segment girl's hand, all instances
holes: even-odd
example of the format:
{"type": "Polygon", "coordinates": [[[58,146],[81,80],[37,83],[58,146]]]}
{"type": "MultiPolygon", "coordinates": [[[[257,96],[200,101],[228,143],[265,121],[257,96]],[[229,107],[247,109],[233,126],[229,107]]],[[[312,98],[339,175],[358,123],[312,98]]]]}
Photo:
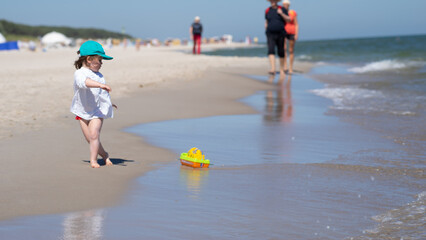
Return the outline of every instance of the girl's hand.
{"type": "Polygon", "coordinates": [[[104,84],[100,84],[100,88],[106,90],[108,92],[112,91],[111,87],[107,86],[109,85],[104,84]]]}
{"type": "Polygon", "coordinates": [[[113,107],[117,109],[118,109],[117,105],[113,104],[112,105],[113,107]]]}

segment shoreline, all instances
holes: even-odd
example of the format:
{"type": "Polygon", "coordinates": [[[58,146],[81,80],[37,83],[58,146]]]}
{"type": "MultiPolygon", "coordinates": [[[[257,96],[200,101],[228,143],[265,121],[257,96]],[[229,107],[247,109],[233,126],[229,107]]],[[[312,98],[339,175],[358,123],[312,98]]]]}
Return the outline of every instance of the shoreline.
{"type": "MultiPolygon", "coordinates": [[[[38,128],[31,125],[22,131],[12,131],[13,136],[0,139],[0,148],[6,161],[0,172],[0,192],[4,193],[0,198],[1,208],[0,221],[22,216],[61,213],[117,205],[122,199],[129,188],[132,180],[155,168],[154,165],[176,160],[175,154],[167,150],[152,146],[139,137],[122,131],[126,127],[143,123],[166,120],[203,117],[218,115],[240,114],[254,112],[252,108],[235,100],[273,86],[243,77],[238,74],[258,74],[268,68],[266,58],[247,58],[196,56],[174,52],[153,50],[130,53],[110,51],[113,56],[118,58],[116,62],[105,64],[102,71],[113,88],[112,98],[119,108],[115,113],[115,118],[105,121],[101,137],[104,147],[110,152],[114,167],[103,167],[99,170],[90,169],[88,162],[88,148],[78,126],[67,111],[69,106],[68,98],[62,99],[42,93],[38,101],[46,104],[50,100],[61,100],[49,107],[52,111],[61,106],[60,110],[55,112],[56,116],[44,119],[38,128]],[[177,66],[161,76],[148,65],[162,64],[165,56],[177,66]],[[124,75],[130,80],[121,85],[118,80],[124,75]],[[140,70],[136,66],[145,64],[144,69],[140,70]],[[140,76],[147,76],[142,83],[140,76]],[[161,56],[156,58],[151,58],[157,54],[161,56]],[[183,68],[190,63],[191,67],[183,68]]],[[[51,78],[65,79],[68,88],[60,93],[72,91],[72,68],[66,52],[64,57],[68,74],[58,71],[53,72],[51,78]]],[[[297,64],[308,70],[308,64],[297,64]]],[[[25,125],[25,121],[17,126],[25,125]]],[[[38,83],[44,83],[42,78],[38,83]]],[[[50,68],[44,71],[49,73],[50,68]]],[[[65,63],[60,61],[56,64],[65,63]]]]}

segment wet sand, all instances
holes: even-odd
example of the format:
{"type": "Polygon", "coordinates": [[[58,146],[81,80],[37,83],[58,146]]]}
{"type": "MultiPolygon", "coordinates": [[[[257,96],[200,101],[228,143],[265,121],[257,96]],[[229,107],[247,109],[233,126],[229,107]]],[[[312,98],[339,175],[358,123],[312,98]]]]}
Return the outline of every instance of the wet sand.
{"type": "MultiPolygon", "coordinates": [[[[263,58],[237,58],[193,56],[162,49],[144,49],[147,51],[134,52],[111,49],[108,53],[116,58],[110,63],[105,63],[101,71],[113,89],[112,98],[119,108],[115,113],[115,119],[105,121],[101,137],[103,145],[110,154],[115,166],[98,169],[90,169],[88,162],[88,147],[84,140],[77,123],[68,111],[72,93],[72,63],[76,57],[74,51],[59,50],[45,53],[29,53],[21,52],[1,53],[0,58],[3,67],[0,71],[0,86],[9,91],[1,97],[3,102],[7,103],[1,111],[2,121],[0,147],[2,166],[0,172],[0,221],[21,216],[60,213],[112,206],[122,201],[124,195],[128,192],[131,180],[153,169],[156,164],[174,161],[176,157],[172,152],[149,145],[138,137],[122,131],[123,128],[137,124],[164,120],[235,114],[252,113],[253,109],[235,100],[272,86],[242,77],[237,74],[252,74],[267,69],[267,60],[263,58]]],[[[299,64],[300,69],[308,69],[309,65],[299,64]]]]}

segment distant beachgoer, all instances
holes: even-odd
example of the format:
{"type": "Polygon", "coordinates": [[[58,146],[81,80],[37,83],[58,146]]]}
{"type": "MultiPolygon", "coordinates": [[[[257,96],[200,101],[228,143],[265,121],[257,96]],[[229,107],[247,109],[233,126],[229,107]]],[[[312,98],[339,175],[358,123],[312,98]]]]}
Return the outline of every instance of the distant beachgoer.
{"type": "Polygon", "coordinates": [[[270,7],[266,9],[265,14],[265,20],[266,18],[265,26],[267,39],[268,49],[268,55],[270,63],[270,70],[268,74],[275,75],[276,71],[275,66],[275,47],[278,51],[279,60],[280,64],[280,76],[282,79],[285,75],[284,70],[284,54],[285,56],[284,47],[284,41],[286,32],[284,27],[285,21],[290,21],[286,10],[277,4],[281,0],[267,0],[271,3],[270,7]]]}
{"type": "Polygon", "coordinates": [[[100,166],[97,161],[98,154],[102,157],[106,166],[113,165],[108,154],[103,147],[100,141],[100,134],[104,119],[113,117],[113,107],[117,108],[117,105],[111,103],[110,95],[111,87],[107,85],[103,76],[99,71],[102,65],[102,59],[109,60],[113,59],[112,57],[105,55],[102,45],[94,41],[87,41],[81,45],[78,53],[79,57],[74,64],[76,70],[74,74],[74,95],[70,111],[77,116],[75,119],[79,121],[83,133],[90,146],[90,164],[92,168],[99,168],[100,166]]]}
{"type": "Polygon", "coordinates": [[[136,39],[135,43],[135,47],[138,52],[140,49],[141,43],[141,39],[136,39]]]}
{"type": "MultiPolygon", "coordinates": [[[[289,64],[288,73],[291,74],[293,73],[294,51],[295,43],[298,39],[299,26],[298,25],[297,19],[297,15],[296,11],[292,10],[289,9],[290,5],[290,0],[284,0],[283,2],[283,6],[288,12],[289,18],[290,16],[290,21],[285,23],[286,36],[284,44],[284,49],[286,53],[287,51],[287,43],[288,41],[289,59],[289,64]]],[[[285,53],[284,68],[286,71],[287,69],[287,58],[285,53]]]]}
{"type": "Polygon", "coordinates": [[[35,50],[36,52],[36,43],[35,42],[31,40],[30,42],[29,40],[29,50],[34,52],[35,50]]]}
{"type": "Polygon", "coordinates": [[[200,54],[201,52],[201,39],[203,28],[202,24],[200,22],[200,17],[196,16],[193,23],[190,28],[190,32],[191,40],[193,40],[193,54],[200,54]]]}

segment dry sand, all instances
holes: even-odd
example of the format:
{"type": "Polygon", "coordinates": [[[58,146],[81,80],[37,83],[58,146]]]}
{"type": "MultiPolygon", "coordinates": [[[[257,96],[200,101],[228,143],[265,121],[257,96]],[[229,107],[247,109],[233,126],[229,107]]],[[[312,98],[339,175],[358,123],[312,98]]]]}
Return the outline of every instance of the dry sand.
{"type": "MultiPolygon", "coordinates": [[[[271,88],[271,85],[252,80],[240,74],[263,74],[268,68],[267,58],[248,58],[201,56],[194,56],[166,48],[143,48],[138,52],[131,48],[126,49],[114,48],[105,51],[115,59],[111,61],[105,61],[101,71],[112,88],[111,97],[118,106],[114,119],[105,120],[101,137],[103,145],[110,154],[115,166],[109,167],[103,166],[99,169],[91,169],[88,162],[89,150],[78,125],[69,111],[73,90],[73,62],[76,58],[76,49],[63,49],[44,52],[0,52],[0,87],[2,91],[0,98],[2,105],[0,109],[0,157],[2,166],[0,170],[0,220],[29,215],[59,213],[110,206],[119,203],[130,187],[131,180],[154,168],[155,164],[174,161],[179,157],[169,151],[148,145],[139,137],[121,131],[122,129],[136,124],[156,121],[217,115],[252,113],[253,109],[235,100],[251,94],[261,89],[271,88]]],[[[305,71],[309,68],[309,64],[295,63],[298,70],[305,71]]]]}

